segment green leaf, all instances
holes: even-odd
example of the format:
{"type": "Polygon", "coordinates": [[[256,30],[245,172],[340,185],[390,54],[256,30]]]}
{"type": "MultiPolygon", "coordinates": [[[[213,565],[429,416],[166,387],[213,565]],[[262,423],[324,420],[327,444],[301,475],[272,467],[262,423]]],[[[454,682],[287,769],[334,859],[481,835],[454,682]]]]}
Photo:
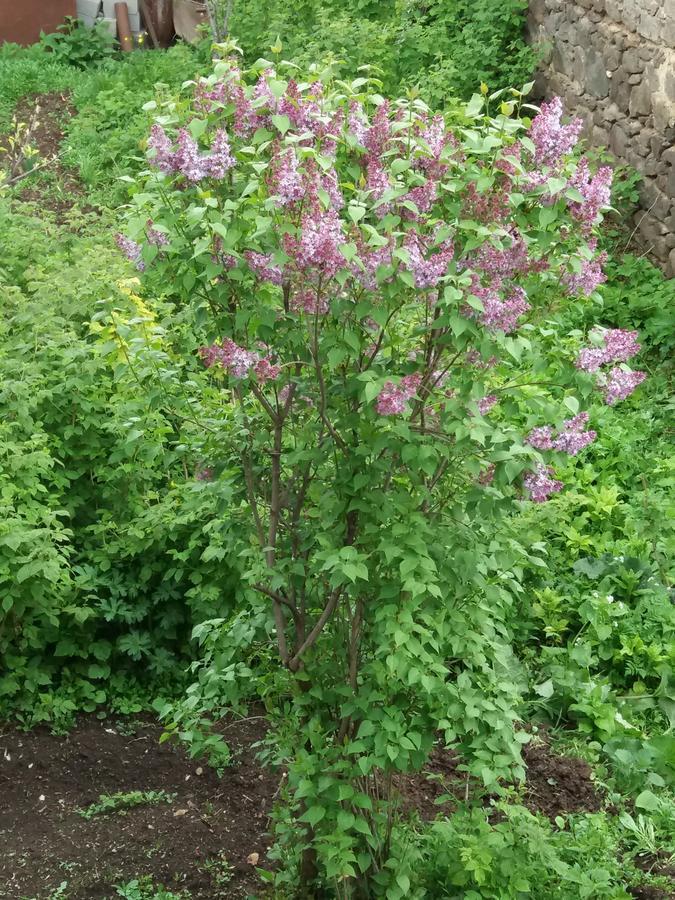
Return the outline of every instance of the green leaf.
{"type": "Polygon", "coordinates": [[[535,692],[545,699],[549,699],[553,695],[554,691],[553,681],[549,679],[539,684],[534,686],[535,692]]]}
{"type": "Polygon", "coordinates": [[[283,136],[290,128],[290,119],[285,115],[274,115],[271,117],[271,121],[280,132],[283,136]]]}
{"type": "Polygon", "coordinates": [[[484,97],[479,94],[473,94],[469,102],[465,107],[465,113],[467,117],[474,118],[479,114],[483,107],[484,103],[484,97]]]}
{"type": "Polygon", "coordinates": [[[326,809],[321,806],[311,806],[299,819],[299,821],[308,823],[313,827],[326,816],[326,809]]]}
{"type": "Polygon", "coordinates": [[[650,811],[656,811],[661,807],[661,803],[658,797],[651,791],[647,789],[641,792],[636,799],[635,802],[636,807],[650,811]]]}

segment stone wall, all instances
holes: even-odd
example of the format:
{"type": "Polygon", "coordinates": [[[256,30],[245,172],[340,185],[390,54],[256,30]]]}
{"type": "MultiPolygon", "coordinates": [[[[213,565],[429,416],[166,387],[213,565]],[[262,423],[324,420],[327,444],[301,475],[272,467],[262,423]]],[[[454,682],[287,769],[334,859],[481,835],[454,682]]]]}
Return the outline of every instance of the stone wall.
{"type": "Polygon", "coordinates": [[[586,136],[594,146],[607,146],[617,158],[639,171],[644,180],[640,187],[641,209],[635,217],[636,239],[672,276],[675,271],[675,0],[530,0],[529,27],[531,39],[541,45],[544,55],[537,82],[541,96],[560,95],[567,110],[584,118],[586,136]]]}

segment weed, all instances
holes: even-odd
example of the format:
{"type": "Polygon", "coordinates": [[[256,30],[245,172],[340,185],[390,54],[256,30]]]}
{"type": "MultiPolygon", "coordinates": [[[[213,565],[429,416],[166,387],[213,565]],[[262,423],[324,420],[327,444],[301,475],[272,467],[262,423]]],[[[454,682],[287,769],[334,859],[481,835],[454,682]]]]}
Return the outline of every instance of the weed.
{"type": "Polygon", "coordinates": [[[177,795],[161,791],[141,791],[121,792],[110,795],[100,795],[99,802],[91,805],[85,809],[77,810],[84,819],[90,819],[96,816],[122,812],[137,806],[158,803],[172,803],[177,795]]]}
{"type": "Polygon", "coordinates": [[[167,889],[163,885],[154,886],[151,876],[143,876],[115,886],[117,897],[127,900],[190,900],[190,894],[186,891],[174,892],[167,889]]]}

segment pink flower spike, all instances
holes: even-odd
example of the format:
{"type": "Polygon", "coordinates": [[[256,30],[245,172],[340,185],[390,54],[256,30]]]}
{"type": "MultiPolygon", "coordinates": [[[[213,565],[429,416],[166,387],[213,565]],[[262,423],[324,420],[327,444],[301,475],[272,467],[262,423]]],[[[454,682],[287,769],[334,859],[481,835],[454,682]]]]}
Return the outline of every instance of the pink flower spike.
{"type": "Polygon", "coordinates": [[[264,281],[268,281],[277,285],[281,285],[283,277],[282,269],[277,265],[272,264],[272,258],[271,254],[264,254],[254,251],[245,251],[244,256],[252,272],[259,278],[264,281]]]}
{"type": "Polygon", "coordinates": [[[533,429],[526,438],[525,442],[536,449],[541,451],[553,449],[553,445],[552,430],[551,426],[541,426],[533,429]]]}
{"type": "Polygon", "coordinates": [[[280,365],[273,365],[268,359],[264,358],[257,361],[254,366],[254,372],[259,383],[264,385],[268,381],[276,379],[280,373],[281,369],[280,365]]]}
{"type": "Polygon", "coordinates": [[[145,264],[141,256],[141,245],[120,233],[115,236],[115,240],[119,248],[129,261],[133,262],[139,271],[145,271],[145,264]]]}
{"type": "Polygon", "coordinates": [[[498,397],[495,395],[488,395],[479,400],[477,404],[479,412],[482,416],[487,415],[490,411],[498,402],[498,397]]]}
{"type": "Polygon", "coordinates": [[[566,125],[561,124],[563,109],[562,102],[559,97],[555,97],[548,103],[543,103],[539,113],[533,120],[529,134],[535,146],[535,164],[554,166],[575,147],[583,127],[583,122],[580,118],[576,118],[566,125]]]}
{"type": "Polygon", "coordinates": [[[614,367],[609,373],[607,380],[603,379],[604,383],[598,383],[603,389],[606,404],[612,406],[618,402],[625,399],[632,394],[639,384],[645,380],[646,376],[645,372],[622,369],[618,367],[614,367]]]}
{"type": "Polygon", "coordinates": [[[169,138],[161,125],[155,124],[151,127],[150,137],[148,140],[148,149],[155,152],[151,160],[152,164],[165,174],[170,174],[175,173],[177,169],[176,158],[169,138]]]}
{"type": "Polygon", "coordinates": [[[206,161],[207,170],[210,177],[221,180],[225,177],[226,173],[236,164],[231,152],[229,141],[226,131],[220,127],[216,132],[211,148],[211,152],[206,161]]]}
{"type": "Polygon", "coordinates": [[[524,476],[523,483],[530,496],[530,500],[537,503],[545,502],[553,494],[561,491],[563,487],[563,483],[551,477],[554,473],[552,468],[547,466],[539,465],[534,472],[529,472],[524,476]]]}
{"type": "Polygon", "coordinates": [[[387,381],[378,396],[376,403],[376,409],[379,415],[396,415],[405,412],[407,401],[414,397],[421,382],[421,377],[418,373],[403,377],[399,385],[391,381],[387,381]]]}

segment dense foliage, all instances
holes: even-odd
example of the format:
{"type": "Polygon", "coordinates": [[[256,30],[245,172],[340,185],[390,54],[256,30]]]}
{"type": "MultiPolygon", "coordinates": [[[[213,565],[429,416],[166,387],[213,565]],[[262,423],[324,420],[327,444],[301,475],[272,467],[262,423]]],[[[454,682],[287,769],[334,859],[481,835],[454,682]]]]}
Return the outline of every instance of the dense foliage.
{"type": "Polygon", "coordinates": [[[234,3],[230,28],[249,59],[268,56],[270,47],[280,41],[285,56],[305,65],[329,57],[339,61],[342,75],[351,77],[360,66],[375,66],[382,78],[386,93],[402,93],[407,89],[415,89],[434,107],[442,106],[458,96],[468,99],[482,80],[495,89],[527,81],[533,68],[534,55],[524,38],[524,19],[528,4],[522,0],[419,0],[391,0],[387,4],[374,0],[293,0],[289,3],[276,0],[247,0],[234,3]]]}
{"type": "MultiPolygon", "coordinates": [[[[388,828],[367,806],[368,789],[348,798],[340,749],[325,743],[352,688],[341,689],[332,669],[350,640],[342,621],[309,657],[315,684],[305,695],[296,692],[306,667],[290,674],[279,662],[268,598],[250,584],[270,586],[253,541],[242,547],[249,497],[242,491],[240,441],[250,441],[261,507],[267,516],[270,426],[248,392],[243,407],[224,402],[227,374],[203,366],[197,350],[230,333],[274,368],[281,360],[248,342],[251,328],[311,360],[311,312],[290,309],[279,322],[262,314],[279,299],[275,284],[254,281],[243,260],[232,270],[210,260],[218,182],[177,191],[175,221],[162,206],[181,174],[133,200],[134,237],[170,245],[143,249],[144,276],[120,258],[111,239],[119,219],[105,210],[123,200],[144,162],[150,118],[160,112],[168,133],[185,118],[190,93],[171,106],[182,82],[209,70],[204,48],[128,55],[81,71],[35,47],[0,51],[0,131],[8,127],[15,102],[33,92],[71,90],[76,113],[67,124],[61,160],[77,169],[87,192],[64,215],[59,177],[49,166],[23,182],[40,190],[40,209],[14,188],[0,200],[0,406],[0,714],[66,728],[75,711],[109,705],[129,712],[157,701],[176,731],[217,766],[227,765],[228,751],[204,720],[258,698],[267,703],[277,736],[264,752],[271,763],[297,758],[277,816],[278,856],[289,879],[298,857],[297,827],[288,813],[327,809],[314,824],[322,863],[338,897],[343,883],[334,881],[356,847],[358,870],[389,853],[388,896],[543,897],[629,897],[629,887],[660,881],[634,867],[672,852],[674,748],[672,556],[673,528],[668,506],[674,479],[669,451],[675,289],[648,261],[625,252],[626,235],[606,231],[599,237],[607,280],[584,302],[552,302],[562,292],[535,273],[525,280],[534,317],[515,336],[481,335],[501,353],[525,340],[543,347],[537,380],[560,373],[560,357],[572,362],[594,324],[639,333],[644,384],[618,408],[592,405],[593,442],[578,456],[555,453],[556,477],[567,485],[544,504],[520,502],[522,471],[537,455],[522,439],[535,427],[573,416],[571,380],[547,402],[536,387],[506,400],[504,388],[530,349],[490,370],[456,371],[461,394],[443,401],[450,416],[493,454],[495,434],[519,432],[523,454],[497,460],[492,485],[478,485],[460,464],[448,543],[461,566],[442,552],[444,538],[417,518],[415,535],[394,541],[399,558],[380,555],[378,569],[350,557],[325,570],[349,598],[369,595],[362,640],[370,650],[388,644],[380,675],[376,651],[359,676],[378,679],[385,699],[362,703],[349,719],[374,722],[375,732],[352,736],[350,762],[367,757],[386,770],[411,766],[428,743],[437,701],[414,675],[403,685],[398,666],[419,670],[450,703],[444,726],[479,779],[456,814],[432,826],[412,825],[394,809],[390,847],[377,843],[388,828]],[[554,747],[589,759],[608,806],[600,813],[543,820],[519,805],[523,795],[492,780],[512,770],[524,733],[513,729],[522,720],[536,743],[537,726],[548,726],[554,747]],[[462,601],[450,606],[429,598],[427,631],[410,634],[423,620],[368,621],[369,610],[406,580],[451,589],[462,601]],[[221,303],[232,285],[256,314],[228,333],[228,317],[186,302],[201,284],[221,303]],[[419,662],[422,637],[427,661],[440,651],[453,683],[419,662]],[[464,419],[464,407],[493,395],[501,402],[464,419]],[[211,243],[189,260],[185,251],[203,231],[211,243]],[[571,336],[556,347],[553,328],[571,336]],[[310,740],[298,754],[298,728],[310,740]],[[206,209],[185,220],[187,205],[206,209]],[[194,661],[186,694],[185,665],[194,661]],[[156,221],[147,227],[147,202],[156,221]]],[[[382,67],[387,95],[421,81],[422,96],[444,107],[460,141],[486,127],[475,103],[469,118],[448,94],[527,79],[519,10],[496,4],[355,4],[298,3],[292,29],[270,3],[262,15],[232,19],[250,60],[280,39],[301,64],[328,52],[346,61],[337,71],[350,75],[362,61],[382,67]]],[[[414,315],[381,341],[374,380],[355,385],[360,438],[408,448],[387,491],[397,507],[375,502],[363,485],[355,498],[373,523],[409,510],[422,488],[427,453],[444,454],[435,437],[411,434],[409,412],[378,416],[378,407],[401,408],[400,381],[419,365],[406,358],[416,325],[414,315]]],[[[350,323],[327,346],[328,410],[351,441],[353,412],[339,390],[367,335],[339,299],[329,315],[350,323]],[[351,331],[356,337],[342,358],[328,357],[351,331]]],[[[333,513],[348,495],[326,461],[329,491],[312,495],[302,541],[334,540],[333,513]]],[[[361,182],[342,180],[344,229],[387,228],[361,182]]],[[[309,428],[320,395],[310,377],[297,379],[292,439],[315,461],[309,428]]],[[[230,143],[239,170],[267,160],[294,132],[282,119],[267,126],[278,143],[247,156],[238,138],[230,143]]],[[[476,340],[482,329],[479,303],[474,318],[458,315],[446,335],[456,347],[476,340]]],[[[556,220],[539,220],[530,195],[519,214],[538,237],[556,234],[556,220]]],[[[446,220],[472,180],[450,159],[456,191],[442,210],[446,220]]],[[[460,228],[454,243],[471,256],[488,234],[460,228]]],[[[243,208],[261,211],[272,176],[255,172],[259,184],[243,208]]],[[[394,278],[411,308],[413,286],[403,280],[411,257],[399,254],[394,278]]],[[[394,171],[384,168],[409,191],[421,186],[414,167],[394,171]]],[[[520,102],[508,94],[490,101],[493,120],[505,115],[498,104],[520,102]]],[[[407,233],[419,211],[408,207],[398,228],[407,233]]],[[[563,367],[584,391],[594,379],[563,367]]],[[[358,473],[374,480],[383,475],[377,464],[358,473]]],[[[471,144],[470,167],[479,165],[484,156],[471,144]]],[[[347,150],[363,163],[359,142],[347,150]]],[[[371,552],[360,535],[353,550],[371,552]]],[[[209,144],[197,129],[201,157],[209,144]]],[[[274,235],[260,223],[260,242],[274,235]]]]}
{"type": "MultiPolygon", "coordinates": [[[[609,200],[610,171],[572,157],[581,122],[562,123],[560,103],[547,104],[533,120],[520,121],[521,92],[477,95],[447,123],[420,101],[385,101],[372,80],[334,81],[330,69],[302,76],[294,65],[258,62],[249,87],[232,61],[225,61],[188,96],[163,101],[149,141],[151,171],[144,177],[130,218],[131,237],[118,236],[119,246],[143,274],[147,295],[164,290],[193,332],[199,354],[224,394],[217,427],[195,435],[206,477],[228,484],[233,495],[228,518],[245,591],[234,624],[225,618],[203,625],[235,661],[248,623],[251,634],[274,627],[279,663],[276,691],[284,700],[278,748],[288,760],[291,807],[305,834],[301,881],[334,881],[339,892],[374,891],[404,897],[408,865],[393,836],[389,796],[393,773],[420,767],[438,730],[489,789],[519,767],[519,746],[526,738],[513,727],[518,687],[509,674],[509,644],[487,641],[495,609],[508,603],[507,578],[521,559],[544,565],[495,522],[523,494],[539,504],[562,489],[549,460],[576,456],[597,438],[577,397],[592,405],[597,392],[609,407],[626,398],[646,376],[624,365],[639,349],[634,331],[570,328],[571,297],[591,295],[603,279],[594,231],[609,200]]],[[[281,821],[278,832],[290,853],[300,851],[298,828],[281,821]]],[[[210,712],[213,696],[191,694],[187,718],[210,712]]],[[[257,675],[234,663],[236,691],[257,675]]],[[[213,682],[223,679],[218,665],[209,668],[213,682]]]]}

